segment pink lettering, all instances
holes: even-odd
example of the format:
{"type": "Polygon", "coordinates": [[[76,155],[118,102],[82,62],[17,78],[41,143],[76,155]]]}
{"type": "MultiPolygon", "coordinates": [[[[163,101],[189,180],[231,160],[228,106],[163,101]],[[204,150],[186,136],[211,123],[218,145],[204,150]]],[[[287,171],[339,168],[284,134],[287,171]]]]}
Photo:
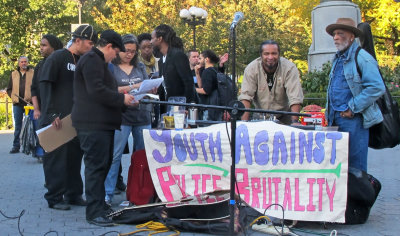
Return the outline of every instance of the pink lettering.
{"type": "Polygon", "coordinates": [[[333,185],[331,189],[329,187],[328,181],[326,181],[326,190],[329,200],[330,207],[330,211],[333,211],[333,200],[335,193],[336,180],[335,178],[333,185]]]}
{"type": "Polygon", "coordinates": [[[299,196],[300,195],[299,188],[299,178],[295,178],[295,203],[294,210],[297,211],[305,211],[305,207],[304,205],[300,205],[300,201],[299,196]]]}
{"type": "MultiPolygon", "coordinates": [[[[272,178],[272,182],[274,183],[275,189],[275,204],[280,204],[279,203],[279,183],[281,183],[281,178],[272,178]]],[[[275,205],[275,209],[278,210],[278,206],[276,205],[275,205]]]]}
{"type": "Polygon", "coordinates": [[[185,179],[185,175],[173,175],[175,180],[177,184],[178,185],[183,197],[186,197],[187,196],[186,193],[185,179]]]}
{"type": "Polygon", "coordinates": [[[313,184],[315,183],[315,179],[311,178],[309,178],[308,177],[307,182],[309,185],[309,204],[307,206],[307,211],[315,211],[315,205],[313,203],[313,184]]]}
{"type": "Polygon", "coordinates": [[[174,199],[172,195],[170,187],[176,184],[174,179],[171,173],[171,168],[170,166],[167,166],[159,168],[156,170],[160,185],[160,186],[165,197],[167,201],[173,201],[174,199]]]}
{"type": "Polygon", "coordinates": [[[318,186],[319,184],[319,202],[318,207],[319,211],[322,211],[322,202],[323,198],[322,200],[323,184],[325,183],[325,179],[322,178],[318,178],[317,181],[318,186]]]}
{"type": "Polygon", "coordinates": [[[251,178],[252,194],[252,201],[251,206],[257,208],[259,208],[260,205],[259,200],[258,194],[261,192],[260,178],[251,178]]]}
{"type": "Polygon", "coordinates": [[[199,174],[195,174],[191,176],[193,177],[192,178],[194,181],[194,195],[199,195],[199,184],[200,178],[201,178],[199,174]]]}
{"type": "Polygon", "coordinates": [[[246,169],[238,169],[240,168],[236,169],[236,173],[237,187],[236,192],[241,193],[239,194],[244,195],[244,198],[243,198],[245,202],[249,202],[250,198],[250,192],[248,188],[249,187],[248,170],[246,169]],[[242,176],[241,177],[241,178],[238,177],[242,176]]]}
{"type": "Polygon", "coordinates": [[[287,209],[292,210],[292,206],[291,193],[291,189],[290,182],[289,178],[286,178],[285,189],[284,197],[283,206],[285,210],[287,209]]]}
{"type": "Polygon", "coordinates": [[[266,194],[267,189],[266,182],[266,178],[263,178],[263,187],[264,185],[263,192],[263,208],[266,209],[272,204],[272,189],[271,178],[268,178],[268,198],[269,200],[267,204],[266,199],[267,199],[266,194]]]}
{"type": "Polygon", "coordinates": [[[207,174],[203,174],[202,177],[202,193],[206,193],[207,191],[207,180],[210,180],[211,179],[211,175],[207,174]]]}
{"type": "Polygon", "coordinates": [[[217,175],[212,175],[213,186],[213,190],[215,190],[220,189],[217,184],[218,181],[221,180],[221,176],[217,175]]]}

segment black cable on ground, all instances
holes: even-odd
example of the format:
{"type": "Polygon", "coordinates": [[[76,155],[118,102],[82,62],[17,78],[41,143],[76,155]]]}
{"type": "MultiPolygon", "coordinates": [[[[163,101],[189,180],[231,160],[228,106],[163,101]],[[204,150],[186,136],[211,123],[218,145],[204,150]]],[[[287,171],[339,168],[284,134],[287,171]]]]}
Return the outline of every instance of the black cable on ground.
{"type": "Polygon", "coordinates": [[[5,215],[0,209],[0,214],[4,216],[5,218],[10,219],[18,219],[18,230],[21,236],[23,236],[23,235],[20,228],[20,221],[21,217],[25,214],[25,210],[22,210],[20,214],[19,215],[19,216],[12,217],[5,215]]]}
{"type": "Polygon", "coordinates": [[[122,234],[118,231],[109,231],[105,233],[98,236],[106,236],[108,234],[113,233],[117,233],[117,235],[118,235],[122,234]]]}
{"type": "Polygon", "coordinates": [[[58,236],[58,232],[56,231],[55,231],[52,230],[47,232],[43,235],[45,236],[51,233],[54,233],[58,236]]]}

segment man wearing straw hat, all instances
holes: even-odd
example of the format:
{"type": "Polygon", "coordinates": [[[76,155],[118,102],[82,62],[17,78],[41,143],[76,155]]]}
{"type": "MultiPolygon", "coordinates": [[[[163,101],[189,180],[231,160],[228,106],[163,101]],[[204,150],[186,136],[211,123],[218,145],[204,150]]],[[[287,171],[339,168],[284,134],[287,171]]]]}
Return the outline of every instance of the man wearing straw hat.
{"type": "Polygon", "coordinates": [[[367,163],[369,132],[369,128],[374,125],[382,122],[383,118],[381,111],[375,102],[385,91],[385,87],[378,68],[377,62],[368,52],[361,50],[358,55],[357,61],[361,74],[358,73],[355,57],[357,49],[360,45],[354,40],[363,33],[356,27],[356,23],[351,18],[339,18],[335,23],[327,26],[326,32],[333,37],[334,43],[338,51],[335,55],[329,77],[329,82],[327,94],[327,109],[326,113],[329,126],[338,126],[340,132],[349,132],[349,167],[365,171],[367,171],[367,163]]]}

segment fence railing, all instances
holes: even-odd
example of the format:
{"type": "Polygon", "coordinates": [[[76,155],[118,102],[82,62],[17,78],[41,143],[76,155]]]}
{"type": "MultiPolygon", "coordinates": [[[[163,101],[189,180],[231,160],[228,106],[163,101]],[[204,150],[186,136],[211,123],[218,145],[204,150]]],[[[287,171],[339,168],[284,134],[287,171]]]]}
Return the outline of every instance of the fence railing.
{"type": "MultiPolygon", "coordinates": [[[[9,117],[12,117],[12,109],[9,108],[12,103],[10,98],[6,96],[5,99],[1,99],[0,102],[0,110],[3,110],[3,106],[4,108],[5,124],[1,126],[6,127],[10,127],[10,124],[12,124],[12,120],[9,119],[9,117]]],[[[321,101],[324,103],[324,100],[325,102],[326,98],[304,98],[304,103],[306,104],[310,104],[316,101],[321,101]]],[[[400,96],[392,96],[394,99],[399,100],[400,100],[400,96]]],[[[322,104],[324,105],[326,104],[322,104]]]]}

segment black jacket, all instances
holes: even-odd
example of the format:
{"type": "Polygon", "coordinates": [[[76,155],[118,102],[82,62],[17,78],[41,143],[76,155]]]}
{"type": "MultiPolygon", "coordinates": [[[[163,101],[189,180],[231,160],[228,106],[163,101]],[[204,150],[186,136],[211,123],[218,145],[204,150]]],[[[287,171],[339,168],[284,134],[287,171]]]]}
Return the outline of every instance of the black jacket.
{"type": "Polygon", "coordinates": [[[168,100],[169,97],[176,96],[181,96],[186,97],[186,103],[196,102],[196,91],[195,91],[193,78],[188,59],[182,50],[175,48],[170,47],[167,54],[165,63],[164,64],[162,58],[158,61],[159,65],[160,75],[163,75],[166,93],[166,97],[165,100],[168,100]]]}
{"type": "Polygon", "coordinates": [[[75,67],[76,67],[75,63],[80,57],[72,54],[68,49],[60,49],[51,54],[45,61],[40,70],[40,74],[37,74],[39,81],[39,93],[41,102],[40,107],[41,111],[40,124],[41,127],[51,124],[55,117],[63,118],[71,113],[73,102],[73,83],[75,67]]]}
{"type": "Polygon", "coordinates": [[[87,130],[112,130],[119,129],[121,124],[122,110],[124,106],[124,94],[118,93],[116,80],[108,69],[108,63],[105,62],[104,55],[101,51],[94,47],[93,49],[80,58],[76,68],[73,89],[74,96],[73,97],[74,104],[72,110],[72,124],[76,129],[87,130]]]}

